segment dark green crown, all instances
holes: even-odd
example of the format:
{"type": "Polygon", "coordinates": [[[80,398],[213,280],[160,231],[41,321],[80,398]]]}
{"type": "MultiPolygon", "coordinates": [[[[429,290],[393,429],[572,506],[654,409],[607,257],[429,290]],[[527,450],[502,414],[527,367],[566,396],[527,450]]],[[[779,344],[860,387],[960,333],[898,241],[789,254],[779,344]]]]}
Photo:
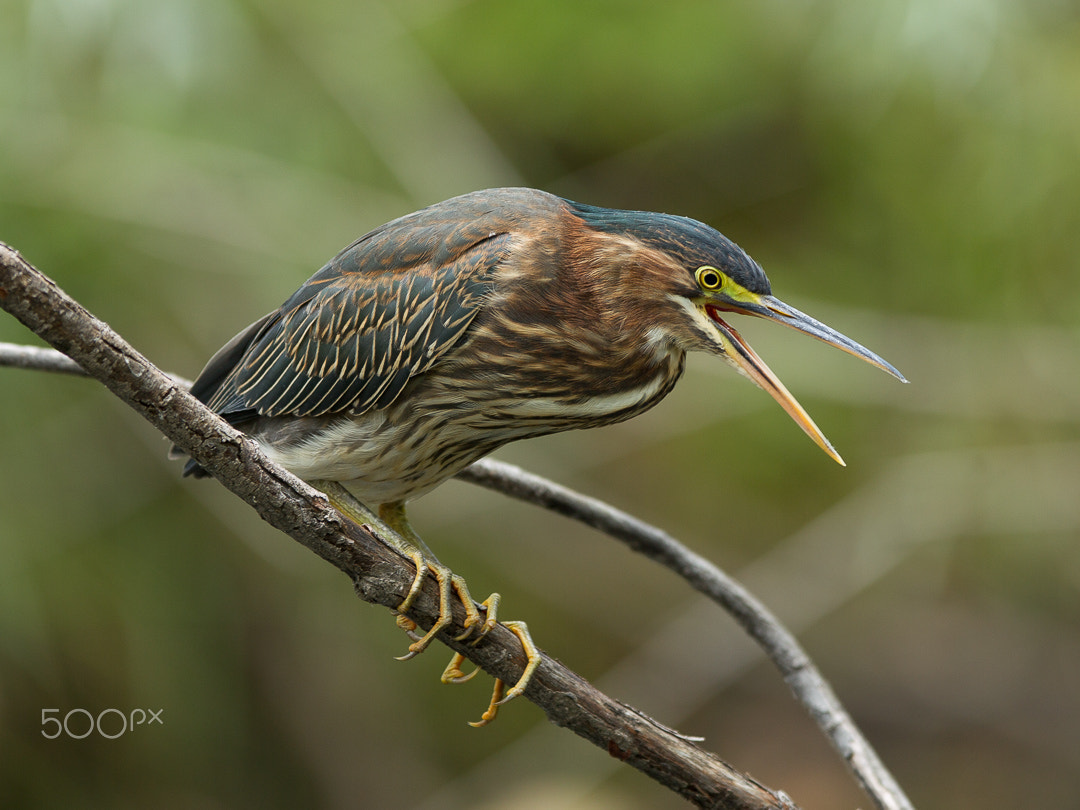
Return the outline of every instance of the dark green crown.
{"type": "Polygon", "coordinates": [[[566,200],[574,212],[591,227],[600,231],[630,236],[677,259],[691,272],[704,265],[715,266],[749,291],[763,295],[771,295],[771,285],[762,268],[735,243],[708,225],[690,218],[668,214],[603,208],[566,200]]]}

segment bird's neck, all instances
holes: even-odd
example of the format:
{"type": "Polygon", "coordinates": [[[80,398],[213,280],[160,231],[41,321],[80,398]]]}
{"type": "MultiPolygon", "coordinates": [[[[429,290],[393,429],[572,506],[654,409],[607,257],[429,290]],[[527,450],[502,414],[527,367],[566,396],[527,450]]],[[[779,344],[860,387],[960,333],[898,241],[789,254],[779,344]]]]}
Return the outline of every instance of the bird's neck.
{"type": "Polygon", "coordinates": [[[635,284],[644,284],[632,263],[636,247],[623,237],[605,238],[586,260],[600,265],[585,265],[577,258],[573,238],[555,240],[549,236],[529,249],[518,250],[516,264],[502,268],[491,300],[474,323],[467,348],[454,356],[454,367],[446,370],[460,380],[482,372],[488,386],[520,394],[509,397],[505,408],[540,423],[548,416],[563,429],[621,421],[650,408],[669,393],[684,369],[685,351],[671,342],[650,317],[635,284]],[[468,368],[475,360],[478,369],[468,368]]]}

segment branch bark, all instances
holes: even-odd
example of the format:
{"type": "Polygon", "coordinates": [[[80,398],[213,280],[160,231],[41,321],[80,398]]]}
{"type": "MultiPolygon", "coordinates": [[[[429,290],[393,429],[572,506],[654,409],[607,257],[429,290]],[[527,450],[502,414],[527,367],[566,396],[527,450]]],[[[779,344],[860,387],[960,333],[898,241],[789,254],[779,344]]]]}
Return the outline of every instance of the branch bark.
{"type": "MultiPolygon", "coordinates": [[[[52,346],[61,351],[191,455],[218,480],[257,511],[262,518],[347,574],[363,600],[393,609],[403,598],[413,577],[413,566],[367,528],[343,518],[320,493],[267,459],[255,443],[223,421],[188,394],[183,385],[165,375],[103,322],[97,319],[8,246],[0,242],[0,305],[52,346]]],[[[523,695],[542,709],[553,723],[567,728],[701,807],[758,810],[795,807],[785,794],[768,789],[680,735],[595,689],[578,675],[547,655],[523,695]]],[[[526,663],[516,637],[499,625],[476,648],[453,640],[463,631],[464,609],[455,603],[453,624],[441,633],[438,639],[494,676],[514,683],[526,663]]],[[[438,612],[438,593],[430,577],[408,616],[426,629],[434,623],[438,612]]]]}

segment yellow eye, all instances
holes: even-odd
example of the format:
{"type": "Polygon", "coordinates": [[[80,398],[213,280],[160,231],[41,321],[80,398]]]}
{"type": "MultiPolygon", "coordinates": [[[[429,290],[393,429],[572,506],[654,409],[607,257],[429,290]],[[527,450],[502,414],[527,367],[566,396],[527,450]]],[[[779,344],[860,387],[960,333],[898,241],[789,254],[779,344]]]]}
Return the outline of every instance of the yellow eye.
{"type": "Polygon", "coordinates": [[[701,266],[696,272],[696,280],[704,291],[713,291],[719,289],[722,285],[724,280],[722,274],[715,268],[711,266],[701,266]]]}

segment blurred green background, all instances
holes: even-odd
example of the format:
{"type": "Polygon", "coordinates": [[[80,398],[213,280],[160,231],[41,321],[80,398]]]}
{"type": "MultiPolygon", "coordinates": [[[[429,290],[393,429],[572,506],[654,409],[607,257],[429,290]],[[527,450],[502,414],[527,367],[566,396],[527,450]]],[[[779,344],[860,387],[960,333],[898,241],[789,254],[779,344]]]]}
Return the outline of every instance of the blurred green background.
{"type": "MultiPolygon", "coordinates": [[[[512,445],[499,456],[639,514],[741,577],[797,631],[919,808],[1080,807],[1080,293],[1080,5],[1066,0],[741,0],[733,2],[202,0],[0,0],[0,235],[164,369],[192,377],[223,341],[280,302],[339,249],[374,225],[473,188],[524,183],[593,204],[683,213],[711,223],[744,246],[769,272],[777,294],[883,354],[912,380],[910,387],[791,331],[750,323],[743,331],[816,418],[850,465],[835,467],[767,397],[711,358],[695,358],[677,392],[652,412],[623,426],[512,445]]],[[[162,438],[94,382],[0,368],[0,802],[4,807],[675,808],[683,802],[516,702],[483,732],[466,727],[484,708],[490,681],[442,687],[442,652],[399,664],[406,642],[387,612],[358,602],[345,577],[266,525],[212,481],[182,480],[162,438]],[[163,722],[108,739],[44,739],[41,711],[161,709],[163,722]]],[[[580,526],[454,481],[411,509],[416,528],[477,593],[501,590],[505,618],[526,618],[541,646],[613,694],[687,733],[809,809],[870,805],[777,677],[722,614],[665,571],[580,526]]],[[[18,322],[1,316],[0,341],[37,342],[18,322]]]]}

